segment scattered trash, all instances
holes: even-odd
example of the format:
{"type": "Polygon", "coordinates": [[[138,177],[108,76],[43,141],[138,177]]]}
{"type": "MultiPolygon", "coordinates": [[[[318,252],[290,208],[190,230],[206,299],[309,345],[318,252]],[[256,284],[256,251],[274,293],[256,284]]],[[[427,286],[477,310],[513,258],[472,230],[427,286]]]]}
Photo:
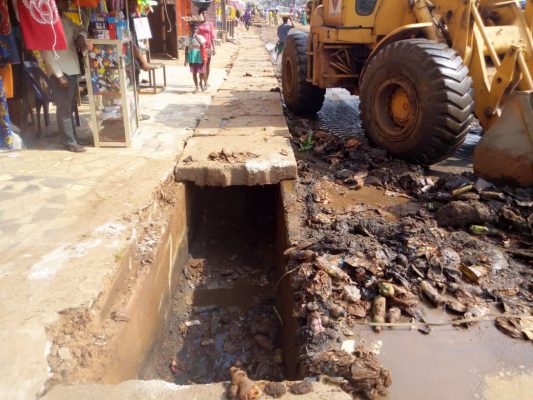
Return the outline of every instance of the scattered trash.
{"type": "Polygon", "coordinates": [[[286,394],[287,392],[287,388],[284,383],[278,382],[268,382],[265,386],[264,390],[266,394],[274,398],[279,398],[286,394]]]}
{"type": "Polygon", "coordinates": [[[256,153],[246,152],[233,152],[227,149],[223,149],[218,152],[213,152],[208,155],[208,159],[211,161],[225,162],[231,164],[239,163],[243,163],[251,159],[259,157],[256,153]]]}
{"type": "Polygon", "coordinates": [[[472,282],[477,283],[484,277],[486,276],[488,272],[487,269],[482,266],[475,265],[473,266],[468,266],[462,265],[461,270],[466,278],[472,282]]]}
{"type": "Polygon", "coordinates": [[[256,383],[250,379],[248,377],[245,371],[235,367],[231,367],[230,370],[231,378],[231,382],[227,390],[227,399],[248,400],[258,400],[262,395],[262,391],[256,383]]]}
{"type": "Polygon", "coordinates": [[[355,350],[353,354],[340,350],[333,350],[320,353],[312,359],[309,368],[312,373],[334,377],[346,378],[347,383],[341,385],[342,389],[353,395],[356,399],[358,395],[362,398],[374,399],[379,394],[384,396],[392,382],[390,372],[380,364],[375,355],[371,352],[360,347],[355,350]]]}
{"type": "MultiPolygon", "coordinates": [[[[374,298],[373,305],[373,315],[372,322],[382,323],[385,322],[386,306],[386,298],[382,296],[377,296],[374,298]]],[[[379,333],[382,329],[383,328],[381,326],[374,326],[374,330],[379,333]]]]}
{"type": "Polygon", "coordinates": [[[342,350],[348,353],[352,353],[354,352],[356,347],[356,343],[355,340],[346,340],[342,342],[341,349],[342,350]]]}
{"type": "Polygon", "coordinates": [[[324,255],[319,257],[315,260],[315,264],[318,268],[322,270],[328,274],[332,277],[340,280],[349,281],[350,279],[349,275],[341,269],[339,265],[342,263],[342,260],[338,257],[328,255],[324,255]]]}
{"type": "Polygon", "coordinates": [[[446,302],[446,308],[451,311],[459,314],[463,314],[467,311],[467,307],[456,299],[447,299],[446,302]]]}
{"type": "Polygon", "coordinates": [[[397,307],[392,307],[388,310],[387,317],[387,322],[394,324],[395,323],[399,322],[401,318],[401,309],[397,307]]]}
{"type": "Polygon", "coordinates": [[[435,307],[438,307],[443,304],[444,301],[442,297],[434,287],[427,281],[422,281],[420,284],[420,289],[427,299],[428,298],[435,307]]]}
{"type": "Polygon", "coordinates": [[[309,393],[313,391],[313,387],[312,382],[308,381],[309,380],[305,380],[303,381],[294,383],[290,386],[289,390],[292,394],[299,395],[304,395],[309,393]]]}
{"type": "Polygon", "coordinates": [[[346,285],[344,286],[343,287],[343,292],[344,296],[349,302],[354,303],[355,303],[361,299],[361,293],[358,287],[354,285],[346,285]]]}
{"type": "Polygon", "coordinates": [[[116,322],[127,322],[129,321],[129,317],[122,311],[113,311],[111,314],[111,319],[112,319],[116,322]]]}
{"type": "Polygon", "coordinates": [[[497,327],[503,332],[508,335],[514,338],[521,339],[527,339],[533,341],[533,316],[529,317],[511,318],[497,318],[495,322],[497,327]]]}
{"type": "Polygon", "coordinates": [[[386,282],[381,282],[378,286],[379,292],[381,295],[388,298],[389,297],[393,297],[395,292],[394,287],[395,286],[390,283],[386,282]]]}
{"type": "Polygon", "coordinates": [[[476,225],[471,225],[469,229],[470,232],[476,235],[494,235],[498,233],[499,232],[495,229],[484,226],[476,225]]]}

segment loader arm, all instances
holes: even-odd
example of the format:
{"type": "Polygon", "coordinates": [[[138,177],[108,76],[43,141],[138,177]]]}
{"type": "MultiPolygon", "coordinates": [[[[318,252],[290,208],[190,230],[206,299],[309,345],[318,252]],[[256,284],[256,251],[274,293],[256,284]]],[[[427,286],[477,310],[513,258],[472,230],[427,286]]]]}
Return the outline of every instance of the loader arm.
{"type": "Polygon", "coordinates": [[[483,127],[488,130],[500,116],[505,101],[515,90],[526,91],[533,90],[533,39],[524,14],[516,1],[481,0],[460,1],[454,0],[432,0],[433,8],[425,0],[416,3],[425,3],[434,17],[441,22],[440,29],[446,27],[445,36],[449,37],[452,47],[461,55],[471,74],[475,93],[475,112],[483,127]]]}
{"type": "Polygon", "coordinates": [[[486,131],[474,154],[474,170],[492,180],[507,180],[526,186],[533,185],[533,1],[527,0],[526,10],[522,10],[517,0],[313,0],[310,34],[304,39],[303,33],[292,36],[283,61],[283,93],[287,106],[293,111],[315,113],[321,108],[326,87],[342,87],[360,96],[361,119],[368,139],[397,157],[427,165],[438,162],[454,153],[467,135],[473,112],[486,131]],[[309,106],[310,98],[316,100],[309,106]]]}
{"type": "MultiPolygon", "coordinates": [[[[533,185],[533,127],[531,123],[533,119],[532,97],[533,89],[533,41],[532,34],[533,12],[533,2],[528,0],[525,13],[517,1],[485,0],[460,1],[456,0],[432,0],[432,4],[424,0],[414,1],[430,10],[433,21],[438,21],[434,28],[440,36],[449,40],[451,45],[462,57],[469,69],[473,82],[475,97],[475,113],[486,133],[474,154],[474,168],[479,173],[493,179],[510,180],[525,186],[533,185]]],[[[417,22],[430,22],[425,19],[417,22]]]]}

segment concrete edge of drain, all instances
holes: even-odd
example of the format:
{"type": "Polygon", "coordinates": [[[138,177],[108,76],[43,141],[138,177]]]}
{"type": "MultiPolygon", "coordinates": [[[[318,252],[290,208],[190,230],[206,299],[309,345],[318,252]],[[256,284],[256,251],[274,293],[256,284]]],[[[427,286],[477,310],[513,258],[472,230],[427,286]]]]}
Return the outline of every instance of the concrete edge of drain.
{"type": "MultiPolygon", "coordinates": [[[[226,399],[226,383],[218,383],[199,385],[181,386],[159,380],[142,381],[138,380],[132,380],[113,385],[94,384],[65,386],[55,386],[42,400],[99,400],[103,399],[110,400],[120,400],[124,399],[133,400],[157,399],[162,400],[188,399],[205,400],[226,399]]],[[[303,395],[295,395],[288,393],[281,398],[288,400],[295,399],[318,400],[350,400],[351,396],[336,386],[328,385],[318,382],[313,382],[313,392],[303,395]]]]}

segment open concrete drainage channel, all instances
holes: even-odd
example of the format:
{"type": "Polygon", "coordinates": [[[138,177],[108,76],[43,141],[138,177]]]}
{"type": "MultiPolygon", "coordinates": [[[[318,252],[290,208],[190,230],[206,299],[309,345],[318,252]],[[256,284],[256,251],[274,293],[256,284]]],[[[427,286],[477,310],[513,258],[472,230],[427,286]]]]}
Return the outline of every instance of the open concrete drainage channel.
{"type": "MultiPolygon", "coordinates": [[[[251,398],[269,381],[296,380],[304,377],[298,366],[298,349],[296,343],[296,322],[293,318],[293,296],[286,278],[285,252],[288,241],[288,213],[284,204],[297,170],[279,94],[269,90],[278,85],[267,54],[256,34],[243,33],[246,37],[226,81],[215,96],[207,114],[187,143],[176,168],[176,181],[169,179],[158,189],[152,206],[143,211],[143,225],[138,228],[137,238],[128,253],[117,257],[120,267],[108,288],[88,310],[65,310],[60,323],[48,332],[55,338],[48,359],[52,371],[47,399],[224,399],[231,367],[238,367],[258,383],[247,388],[243,380],[238,398],[251,398]]],[[[302,397],[308,399],[351,398],[337,386],[314,382],[311,393],[308,383],[286,384],[294,394],[288,392],[283,398],[302,397]]]]}
{"type": "MultiPolygon", "coordinates": [[[[252,379],[274,381],[303,378],[297,372],[296,326],[292,316],[292,293],[286,283],[278,284],[285,269],[284,251],[287,246],[287,215],[283,200],[292,186],[287,181],[280,185],[215,187],[199,187],[191,183],[180,183],[169,180],[158,190],[158,197],[144,219],[146,223],[139,234],[139,239],[122,261],[122,272],[91,311],[72,310],[65,313],[62,324],[56,328],[54,348],[49,359],[54,373],[50,384],[58,384],[50,390],[44,399],[137,399],[154,398],[213,399],[224,398],[230,366],[240,366],[252,379]]],[[[332,395],[339,399],[350,397],[335,386],[315,382],[312,393],[306,394],[305,398],[325,398],[332,395]]],[[[292,398],[293,394],[287,393],[284,398],[292,398]]]]}

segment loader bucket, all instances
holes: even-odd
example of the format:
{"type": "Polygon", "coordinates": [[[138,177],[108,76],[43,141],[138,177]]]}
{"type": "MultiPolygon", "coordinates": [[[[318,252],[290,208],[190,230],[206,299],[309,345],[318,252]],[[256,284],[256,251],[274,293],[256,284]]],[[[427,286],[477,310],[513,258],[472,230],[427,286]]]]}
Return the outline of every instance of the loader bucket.
{"type": "Polygon", "coordinates": [[[533,91],[518,91],[512,93],[506,100],[500,117],[484,134],[474,151],[473,160],[474,171],[486,179],[501,183],[508,183],[523,186],[533,186],[533,91]]]}

